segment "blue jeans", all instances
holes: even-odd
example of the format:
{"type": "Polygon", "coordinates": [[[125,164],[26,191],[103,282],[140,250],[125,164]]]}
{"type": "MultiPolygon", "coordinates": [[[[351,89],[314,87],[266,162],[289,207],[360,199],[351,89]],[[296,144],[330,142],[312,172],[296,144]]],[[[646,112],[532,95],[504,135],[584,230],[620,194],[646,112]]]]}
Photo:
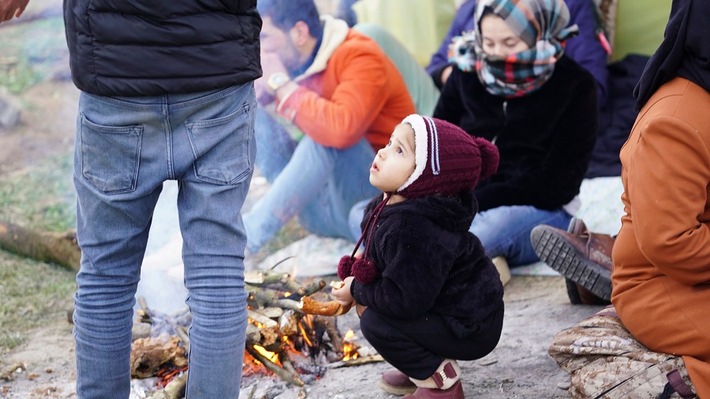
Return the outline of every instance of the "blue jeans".
{"type": "Polygon", "coordinates": [[[74,160],[74,181],[77,192],[77,234],[82,256],[75,297],[74,330],[77,371],[78,398],[128,398],[130,390],[129,361],[135,297],[154,209],[165,180],[177,180],[179,188],[177,200],[180,227],[184,242],[182,252],[188,296],[186,302],[191,312],[189,367],[187,399],[236,398],[239,393],[247,318],[243,260],[246,238],[240,214],[254,169],[255,146],[253,126],[256,102],[252,83],[211,92],[147,97],[113,98],[82,93],[80,97],[74,160]]]}
{"type": "Polygon", "coordinates": [[[562,209],[551,211],[543,210],[530,206],[502,206],[482,211],[476,215],[469,230],[480,239],[486,252],[489,257],[503,256],[511,267],[537,262],[539,259],[532,246],[530,238],[531,230],[539,224],[546,224],[566,230],[572,216],[562,209]]]}
{"type": "MultiPolygon", "coordinates": [[[[543,210],[530,206],[504,206],[480,212],[476,215],[469,230],[480,239],[489,257],[504,256],[510,266],[517,266],[540,261],[534,250],[530,239],[531,229],[540,224],[546,224],[566,230],[568,226],[572,216],[562,209],[551,211],[543,210]]],[[[349,217],[350,237],[356,240],[360,237],[361,231],[360,225],[368,200],[357,203],[351,210],[349,217]]]]}
{"type": "Polygon", "coordinates": [[[297,216],[302,226],[310,232],[323,236],[349,238],[348,214],[352,206],[359,201],[376,195],[379,191],[369,183],[369,168],[376,154],[365,137],[351,147],[344,149],[322,146],[306,135],[297,142],[289,132],[289,128],[262,109],[257,109],[256,135],[257,149],[256,165],[270,183],[268,191],[244,217],[248,240],[248,250],[255,253],[278,232],[288,221],[297,216]]]}
{"type": "Polygon", "coordinates": [[[349,238],[354,241],[357,242],[362,234],[361,223],[364,217],[365,209],[367,205],[373,198],[368,198],[357,203],[352,207],[349,213],[348,221],[348,225],[350,230],[350,234],[349,238]]]}

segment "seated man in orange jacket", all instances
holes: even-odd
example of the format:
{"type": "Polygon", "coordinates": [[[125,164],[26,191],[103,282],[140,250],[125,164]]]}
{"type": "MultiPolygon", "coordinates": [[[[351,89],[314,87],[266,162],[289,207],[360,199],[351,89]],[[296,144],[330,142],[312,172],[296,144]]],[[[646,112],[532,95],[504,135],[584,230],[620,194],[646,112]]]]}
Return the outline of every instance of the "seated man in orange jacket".
{"type": "Polygon", "coordinates": [[[386,144],[395,125],[416,110],[401,75],[376,42],[353,30],[343,21],[326,16],[320,17],[313,0],[259,0],[258,8],[263,20],[261,35],[263,78],[255,83],[260,105],[255,126],[257,152],[256,165],[271,184],[267,192],[244,217],[248,253],[255,253],[292,218],[298,216],[302,226],[313,234],[334,237],[349,237],[348,214],[351,207],[358,201],[376,196],[377,190],[369,184],[369,168],[377,150],[386,144]]]}

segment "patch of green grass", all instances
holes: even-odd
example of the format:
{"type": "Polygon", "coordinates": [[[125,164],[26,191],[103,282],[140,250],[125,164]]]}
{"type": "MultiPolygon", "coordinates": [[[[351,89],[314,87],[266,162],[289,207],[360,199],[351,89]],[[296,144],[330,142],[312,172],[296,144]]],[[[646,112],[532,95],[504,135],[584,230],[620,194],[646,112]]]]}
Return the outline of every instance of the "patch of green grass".
{"type": "Polygon", "coordinates": [[[44,325],[55,323],[59,320],[66,320],[66,312],[73,307],[72,295],[75,289],[75,273],[64,268],[16,256],[7,252],[0,251],[0,319],[0,354],[23,343],[27,332],[44,325]]]}
{"type": "Polygon", "coordinates": [[[270,255],[301,239],[305,238],[309,233],[299,224],[296,217],[289,222],[261,248],[259,252],[253,255],[256,262],[260,262],[270,255]]]}
{"type": "MultiPolygon", "coordinates": [[[[35,328],[61,320],[66,320],[66,311],[72,307],[72,294],[75,289],[75,273],[62,267],[25,258],[0,250],[0,323],[0,353],[11,349],[24,342],[26,333],[35,328]]],[[[42,164],[31,169],[0,176],[0,221],[13,223],[27,228],[45,231],[65,231],[75,226],[75,212],[73,188],[71,186],[71,161],[67,155],[47,160],[42,164]]]]}
{"type": "Polygon", "coordinates": [[[42,81],[42,76],[37,71],[31,67],[26,59],[19,59],[16,64],[13,65],[0,73],[0,86],[6,87],[10,93],[17,94],[21,93],[27,88],[42,81]]]}
{"type": "Polygon", "coordinates": [[[46,79],[55,64],[66,52],[66,43],[63,28],[62,18],[56,17],[37,21],[27,24],[20,24],[9,27],[3,27],[2,35],[3,51],[2,61],[0,65],[0,86],[4,86],[14,95],[22,92],[29,87],[46,79]]]}
{"type": "Polygon", "coordinates": [[[0,176],[0,220],[20,225],[27,228],[49,231],[65,231],[74,227],[76,219],[75,208],[75,196],[71,181],[72,171],[71,156],[63,155],[55,158],[46,160],[46,162],[31,169],[0,176]]]}
{"type": "Polygon", "coordinates": [[[288,223],[264,246],[263,251],[269,254],[277,251],[285,247],[294,242],[304,238],[310,233],[303,228],[302,228],[298,222],[297,218],[294,218],[288,223]]]}

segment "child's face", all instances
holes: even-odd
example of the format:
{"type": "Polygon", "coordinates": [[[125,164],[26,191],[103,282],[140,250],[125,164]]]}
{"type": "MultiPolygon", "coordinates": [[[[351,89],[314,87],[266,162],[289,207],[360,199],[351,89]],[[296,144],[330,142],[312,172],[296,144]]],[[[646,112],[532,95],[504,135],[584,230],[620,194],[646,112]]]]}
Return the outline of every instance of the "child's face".
{"type": "Polygon", "coordinates": [[[496,15],[490,14],[483,17],[480,23],[482,42],[482,48],[485,53],[489,55],[495,55],[504,58],[509,55],[521,52],[529,49],[527,43],[521,39],[521,37],[511,30],[504,20],[496,15]]]}
{"type": "Polygon", "coordinates": [[[413,172],[415,167],[415,155],[414,132],[412,128],[409,124],[403,123],[396,126],[391,136],[389,143],[377,153],[370,169],[370,175],[369,180],[372,185],[384,192],[394,192],[404,184],[413,172]]]}

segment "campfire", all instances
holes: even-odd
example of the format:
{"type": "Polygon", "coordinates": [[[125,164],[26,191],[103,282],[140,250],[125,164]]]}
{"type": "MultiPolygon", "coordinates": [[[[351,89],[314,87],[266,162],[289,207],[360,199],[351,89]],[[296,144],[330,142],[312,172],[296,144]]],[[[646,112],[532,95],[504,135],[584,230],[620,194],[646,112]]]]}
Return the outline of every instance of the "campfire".
{"type": "MultiPolygon", "coordinates": [[[[248,273],[245,279],[248,292],[248,322],[242,375],[243,379],[256,376],[273,375],[295,386],[301,387],[322,377],[328,368],[356,365],[383,360],[377,354],[362,355],[354,333],[351,329],[343,335],[338,328],[336,315],[347,312],[323,290],[327,285],[322,279],[303,285],[287,273],[269,272],[248,273]]],[[[183,397],[187,371],[187,355],[190,345],[187,330],[191,319],[188,310],[170,316],[151,309],[143,298],[139,298],[138,322],[134,326],[134,339],[131,356],[131,367],[132,377],[138,379],[155,378],[154,392],[145,398],[170,398],[179,399],[183,397]]]]}

